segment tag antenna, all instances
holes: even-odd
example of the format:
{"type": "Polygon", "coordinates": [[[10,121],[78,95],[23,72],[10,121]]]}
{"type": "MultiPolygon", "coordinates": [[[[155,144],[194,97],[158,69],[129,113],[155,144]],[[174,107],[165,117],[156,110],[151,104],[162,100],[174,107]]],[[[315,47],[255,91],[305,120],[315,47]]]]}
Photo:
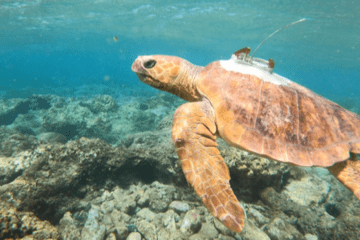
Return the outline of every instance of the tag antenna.
{"type": "Polygon", "coordinates": [[[252,55],[251,56],[252,59],[258,49],[261,47],[264,42],[265,42],[275,34],[286,28],[298,23],[302,22],[306,20],[304,17],[303,19],[301,19],[285,26],[277,30],[264,39],[257,47],[254,51],[252,55]]]}

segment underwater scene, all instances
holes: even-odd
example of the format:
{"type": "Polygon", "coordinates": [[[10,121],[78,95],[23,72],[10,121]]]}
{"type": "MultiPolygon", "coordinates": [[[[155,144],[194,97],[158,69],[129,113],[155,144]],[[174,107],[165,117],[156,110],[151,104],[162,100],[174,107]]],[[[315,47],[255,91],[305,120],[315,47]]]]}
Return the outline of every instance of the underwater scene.
{"type": "Polygon", "coordinates": [[[203,1],[87,0],[0,0],[0,239],[125,240],[299,240],[360,239],[360,155],[360,95],[360,1],[346,0],[203,1]]]}

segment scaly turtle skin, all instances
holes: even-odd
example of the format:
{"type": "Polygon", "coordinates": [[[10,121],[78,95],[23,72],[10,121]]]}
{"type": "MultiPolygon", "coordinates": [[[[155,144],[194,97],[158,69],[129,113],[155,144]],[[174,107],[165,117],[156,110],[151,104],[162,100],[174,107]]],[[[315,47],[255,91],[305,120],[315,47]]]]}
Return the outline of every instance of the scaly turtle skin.
{"type": "MultiPolygon", "coordinates": [[[[229,184],[230,177],[228,169],[217,147],[216,136],[221,136],[229,145],[283,162],[287,162],[301,166],[317,166],[328,167],[333,174],[360,199],[360,162],[356,160],[355,153],[360,153],[360,116],[353,113],[299,85],[283,77],[239,60],[238,56],[234,54],[230,60],[213,62],[205,67],[196,66],[179,57],[157,55],[137,57],[131,68],[138,76],[141,81],[158,89],[172,93],[190,102],[179,107],[174,116],[172,136],[186,178],[211,213],[233,231],[240,232],[244,226],[245,214],[229,184]]],[[[275,65],[271,59],[269,66],[275,65]]]]}

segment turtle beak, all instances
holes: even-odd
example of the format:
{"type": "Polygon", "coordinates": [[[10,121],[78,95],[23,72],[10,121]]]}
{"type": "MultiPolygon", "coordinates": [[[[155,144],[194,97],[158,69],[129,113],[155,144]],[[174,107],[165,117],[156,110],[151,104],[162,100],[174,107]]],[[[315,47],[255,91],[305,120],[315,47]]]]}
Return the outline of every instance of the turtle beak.
{"type": "Polygon", "coordinates": [[[145,72],[144,68],[142,66],[142,57],[140,56],[138,57],[137,58],[132,65],[131,70],[132,68],[132,71],[136,73],[140,73],[144,74],[145,72]]]}
{"type": "Polygon", "coordinates": [[[147,79],[148,78],[147,75],[140,73],[136,73],[140,81],[145,82],[145,83],[148,82],[147,79]]]}
{"type": "Polygon", "coordinates": [[[143,67],[143,63],[146,59],[145,60],[144,56],[139,56],[133,63],[131,68],[133,72],[135,72],[140,80],[141,81],[146,83],[149,82],[150,75],[149,77],[147,70],[143,67]]]}

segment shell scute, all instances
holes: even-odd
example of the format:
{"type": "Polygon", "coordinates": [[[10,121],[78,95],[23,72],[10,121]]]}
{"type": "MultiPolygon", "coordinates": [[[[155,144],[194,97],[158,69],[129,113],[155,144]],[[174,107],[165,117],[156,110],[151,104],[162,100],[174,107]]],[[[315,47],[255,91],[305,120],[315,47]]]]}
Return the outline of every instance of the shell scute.
{"type": "Polygon", "coordinates": [[[284,162],[288,162],[286,150],[286,145],[282,143],[269,138],[265,138],[264,141],[263,154],[269,156],[270,158],[278,160],[284,162]]]}
{"type": "Polygon", "coordinates": [[[351,152],[357,153],[360,154],[360,140],[357,141],[359,142],[351,142],[350,144],[351,148],[351,152]]]}
{"type": "Polygon", "coordinates": [[[232,145],[261,155],[265,155],[273,159],[303,166],[329,166],[345,160],[349,157],[349,152],[360,153],[360,117],[353,113],[299,85],[290,81],[274,82],[253,75],[243,74],[239,71],[227,70],[223,68],[219,62],[213,62],[204,68],[199,86],[200,91],[209,99],[215,110],[215,119],[218,132],[222,138],[232,145]]]}
{"type": "Polygon", "coordinates": [[[255,121],[259,106],[259,100],[262,82],[262,80],[250,75],[243,75],[240,73],[235,73],[231,72],[230,76],[229,76],[227,81],[223,85],[223,89],[222,93],[224,98],[224,100],[228,107],[233,112],[235,116],[237,121],[241,123],[246,127],[254,127],[255,121]],[[234,81],[238,81],[238,87],[234,88],[234,81]]]}
{"type": "Polygon", "coordinates": [[[234,114],[231,108],[224,102],[222,102],[215,108],[216,112],[216,121],[218,126],[223,126],[230,122],[232,122],[234,119],[234,114]]]}
{"type": "Polygon", "coordinates": [[[237,122],[238,121],[231,121],[231,122],[227,124],[221,128],[219,128],[219,132],[224,136],[225,141],[226,141],[231,144],[239,141],[246,130],[246,129],[242,124],[237,122]]]}
{"type": "Polygon", "coordinates": [[[334,159],[342,159],[344,160],[349,159],[350,155],[349,153],[350,149],[350,147],[348,143],[339,143],[327,148],[327,151],[330,156],[334,159]]]}
{"type": "Polygon", "coordinates": [[[223,102],[222,92],[220,87],[223,83],[224,81],[230,73],[223,69],[221,70],[214,70],[213,64],[208,64],[202,72],[199,77],[198,91],[202,93],[204,95],[209,99],[211,99],[211,102],[214,108],[216,107],[223,102]]]}
{"type": "Polygon", "coordinates": [[[312,166],[313,164],[313,163],[310,158],[305,147],[297,145],[288,145],[286,146],[286,150],[288,157],[288,162],[290,162],[297,165],[304,166],[312,166]]]}
{"type": "Polygon", "coordinates": [[[309,156],[314,164],[314,165],[319,166],[325,166],[323,167],[331,166],[335,163],[334,159],[329,156],[328,152],[324,149],[317,149],[309,148],[308,151],[309,156]]]}
{"type": "Polygon", "coordinates": [[[263,136],[255,130],[253,129],[247,129],[242,136],[239,142],[238,141],[238,145],[250,151],[261,154],[263,153],[263,136]]]}
{"type": "Polygon", "coordinates": [[[350,139],[356,137],[360,138],[360,117],[357,115],[349,111],[344,109],[339,106],[335,106],[334,109],[334,116],[337,118],[338,122],[338,126],[345,139],[350,139]]]}
{"type": "Polygon", "coordinates": [[[324,105],[322,101],[318,97],[305,95],[302,93],[298,93],[299,113],[299,117],[300,121],[299,126],[299,135],[300,145],[315,148],[322,148],[331,144],[338,140],[339,133],[334,128],[334,122],[330,114],[331,114],[332,110],[330,105],[324,105]]]}
{"type": "Polygon", "coordinates": [[[261,93],[260,105],[255,126],[255,127],[263,136],[275,139],[284,143],[297,144],[298,140],[297,134],[299,125],[297,100],[297,96],[296,92],[286,87],[276,85],[268,82],[264,82],[261,93]]]}

